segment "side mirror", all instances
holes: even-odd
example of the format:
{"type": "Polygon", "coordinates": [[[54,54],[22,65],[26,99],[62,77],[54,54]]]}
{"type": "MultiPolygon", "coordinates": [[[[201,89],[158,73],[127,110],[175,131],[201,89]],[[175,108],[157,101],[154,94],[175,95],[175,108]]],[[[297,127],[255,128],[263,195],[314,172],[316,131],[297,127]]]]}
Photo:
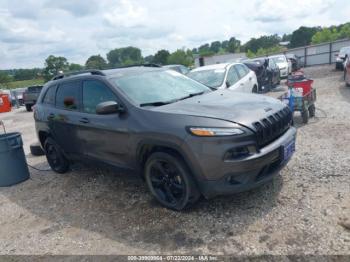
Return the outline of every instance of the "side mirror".
{"type": "Polygon", "coordinates": [[[117,102],[113,101],[108,101],[100,103],[96,107],[96,113],[100,115],[112,114],[116,114],[124,111],[123,109],[117,102]]]}
{"type": "Polygon", "coordinates": [[[226,88],[229,88],[231,85],[229,81],[226,81],[226,88]]]}

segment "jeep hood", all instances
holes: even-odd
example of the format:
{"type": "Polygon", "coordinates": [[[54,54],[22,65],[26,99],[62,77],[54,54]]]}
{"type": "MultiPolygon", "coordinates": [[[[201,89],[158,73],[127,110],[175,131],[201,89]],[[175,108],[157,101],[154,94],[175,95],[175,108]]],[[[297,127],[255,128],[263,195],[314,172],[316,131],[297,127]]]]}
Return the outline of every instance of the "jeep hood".
{"type": "Polygon", "coordinates": [[[284,104],[278,100],[264,95],[249,94],[227,90],[218,90],[203,95],[190,98],[167,105],[152,108],[152,111],[196,116],[212,118],[224,120],[237,123],[250,128],[254,129],[252,124],[284,108],[284,104]]]}

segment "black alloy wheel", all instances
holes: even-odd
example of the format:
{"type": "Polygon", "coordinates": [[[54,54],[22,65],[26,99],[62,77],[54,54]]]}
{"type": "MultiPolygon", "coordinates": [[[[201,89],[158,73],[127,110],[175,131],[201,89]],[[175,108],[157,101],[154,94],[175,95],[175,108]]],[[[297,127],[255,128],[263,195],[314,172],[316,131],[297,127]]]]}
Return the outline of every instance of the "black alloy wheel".
{"type": "Polygon", "coordinates": [[[69,163],[67,159],[63,155],[61,150],[54,140],[50,138],[49,138],[45,141],[45,145],[44,147],[47,160],[52,170],[58,173],[64,173],[68,171],[69,167],[69,163]]]}
{"type": "Polygon", "coordinates": [[[158,152],[151,155],[147,161],[145,167],[145,176],[148,187],[154,197],[162,204],[170,209],[181,210],[197,201],[200,195],[192,178],[182,160],[177,157],[167,153],[158,152]]]}

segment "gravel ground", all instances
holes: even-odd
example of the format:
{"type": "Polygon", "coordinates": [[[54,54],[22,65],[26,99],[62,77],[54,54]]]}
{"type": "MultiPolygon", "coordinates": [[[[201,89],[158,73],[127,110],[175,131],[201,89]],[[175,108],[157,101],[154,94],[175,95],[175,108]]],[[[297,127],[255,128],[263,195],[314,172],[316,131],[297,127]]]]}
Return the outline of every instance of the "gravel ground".
{"type": "MultiPolygon", "coordinates": [[[[151,197],[142,181],[136,177],[78,166],[72,171],[61,176],[50,171],[40,172],[31,169],[31,179],[21,184],[7,188],[0,188],[0,254],[196,254],[236,254],[240,255],[281,254],[350,254],[350,142],[350,91],[341,80],[342,73],[333,71],[333,66],[323,66],[306,69],[306,73],[315,79],[314,85],[317,89],[318,95],[316,118],[311,120],[308,125],[302,125],[300,117],[296,115],[296,124],[298,128],[297,151],[285,169],[270,183],[252,191],[210,200],[203,200],[190,210],[181,213],[168,210],[158,205],[151,197]]],[[[9,131],[22,131],[28,162],[38,168],[44,169],[48,168],[45,158],[30,156],[28,148],[29,144],[35,140],[32,114],[20,109],[13,112],[0,115],[9,131]]]]}

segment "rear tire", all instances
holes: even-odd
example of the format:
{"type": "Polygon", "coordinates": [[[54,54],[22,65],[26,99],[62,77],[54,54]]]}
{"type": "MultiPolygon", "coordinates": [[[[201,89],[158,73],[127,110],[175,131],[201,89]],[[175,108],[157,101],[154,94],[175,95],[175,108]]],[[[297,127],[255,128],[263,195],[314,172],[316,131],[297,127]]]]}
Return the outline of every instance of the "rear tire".
{"type": "Polygon", "coordinates": [[[255,84],[252,90],[252,93],[258,93],[258,88],[255,84]]]}
{"type": "Polygon", "coordinates": [[[49,138],[46,139],[44,147],[47,160],[52,170],[58,173],[66,173],[69,169],[69,162],[65,157],[61,149],[58,145],[53,139],[49,137],[49,138]]]}
{"type": "Polygon", "coordinates": [[[188,207],[198,201],[200,194],[189,170],[182,159],[174,154],[162,152],[156,152],[151,155],[146,162],[144,174],[147,185],[151,193],[159,203],[168,208],[179,211],[188,207]]]}
{"type": "Polygon", "coordinates": [[[25,105],[27,111],[30,112],[32,111],[32,105],[28,104],[25,105]]]}

